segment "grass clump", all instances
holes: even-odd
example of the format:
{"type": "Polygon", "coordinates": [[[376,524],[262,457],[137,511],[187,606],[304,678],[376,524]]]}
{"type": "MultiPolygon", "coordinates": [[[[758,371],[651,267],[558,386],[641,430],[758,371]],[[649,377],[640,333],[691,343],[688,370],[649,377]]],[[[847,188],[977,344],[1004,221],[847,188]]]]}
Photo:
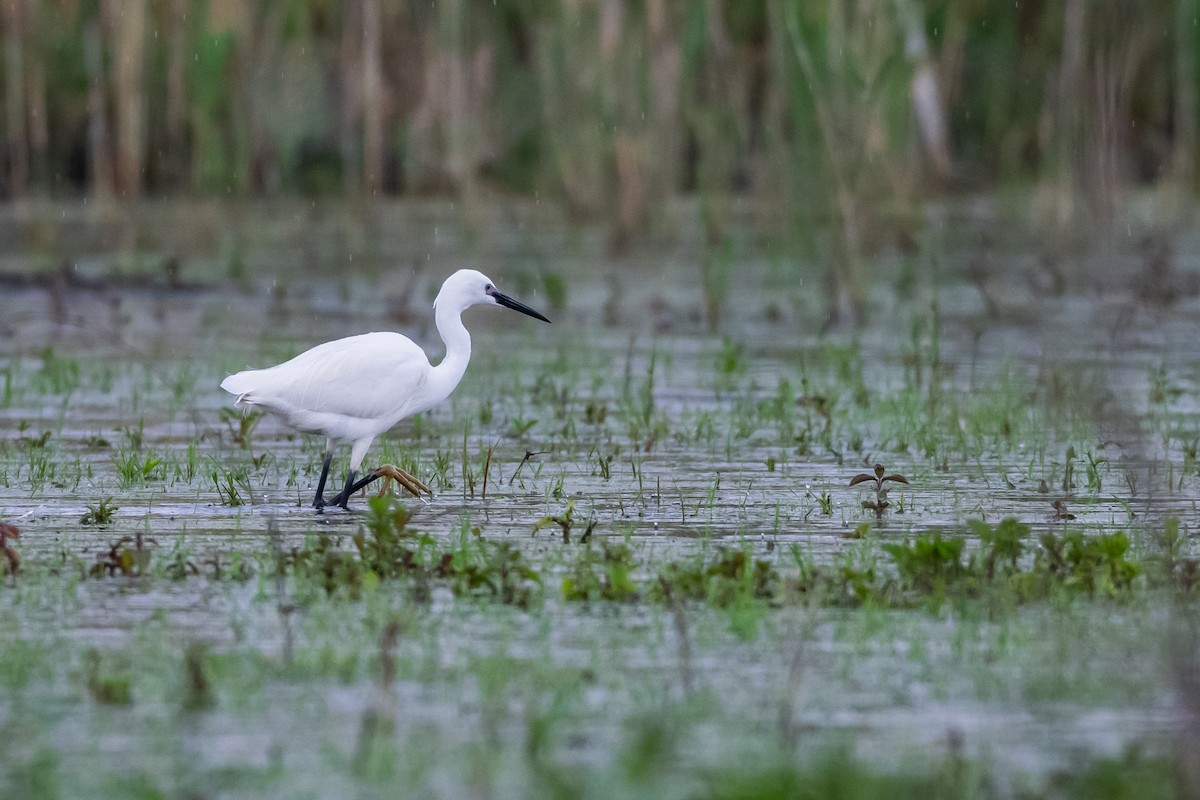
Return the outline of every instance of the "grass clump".
{"type": "Polygon", "coordinates": [[[532,606],[541,586],[540,574],[529,565],[519,548],[507,542],[481,542],[479,547],[467,552],[456,554],[446,565],[443,574],[450,578],[452,588],[457,595],[475,597],[527,609],[532,606]]]}
{"type": "Polygon", "coordinates": [[[1130,542],[1124,531],[1087,536],[1080,530],[1042,534],[1031,567],[1024,570],[1019,562],[1028,551],[1029,527],[1013,518],[1006,518],[993,527],[980,520],[972,520],[969,524],[980,540],[979,548],[965,557],[965,539],[956,537],[944,538],[940,530],[920,535],[911,543],[882,545],[882,549],[893,558],[903,590],[917,595],[937,597],[952,595],[976,596],[989,588],[1009,588],[1022,601],[1042,599],[1059,590],[1083,592],[1089,596],[1119,597],[1128,595],[1143,569],[1140,564],[1127,558],[1130,542]]]}
{"type": "Polygon", "coordinates": [[[163,459],[151,453],[147,453],[120,451],[115,458],[120,488],[129,488],[135,486],[142,485],[151,480],[162,477],[163,459]]]}
{"type": "Polygon", "coordinates": [[[1195,594],[1200,587],[1200,559],[1186,557],[1187,537],[1181,530],[1178,518],[1172,517],[1165,520],[1162,531],[1154,533],[1154,539],[1159,552],[1147,559],[1149,569],[1153,571],[1154,577],[1188,595],[1195,594]]]}
{"type": "MultiPolygon", "coordinates": [[[[561,530],[564,545],[570,543],[570,535],[578,521],[575,516],[575,501],[569,499],[565,508],[560,514],[543,516],[533,525],[532,534],[536,536],[541,529],[556,524],[561,530]]],[[[590,540],[597,523],[594,519],[589,521],[580,537],[580,543],[586,545],[590,540]]],[[[609,472],[611,465],[611,456],[600,458],[602,476],[605,480],[609,480],[609,472]]]]}
{"type": "Polygon", "coordinates": [[[106,551],[98,555],[95,562],[87,572],[92,577],[116,576],[131,577],[140,577],[148,572],[154,550],[149,545],[158,543],[155,539],[139,533],[132,536],[124,536],[112,543],[106,551]]]}
{"type": "Polygon", "coordinates": [[[222,505],[233,507],[245,505],[252,496],[252,491],[249,481],[248,470],[244,464],[234,468],[228,468],[218,464],[211,474],[215,489],[222,505]]]}
{"type": "Polygon", "coordinates": [[[628,545],[606,542],[599,551],[589,547],[575,561],[572,572],[562,580],[562,594],[564,599],[571,601],[630,601],[638,599],[641,595],[632,575],[635,565],[632,552],[628,545]]]}
{"type": "Polygon", "coordinates": [[[410,513],[392,497],[371,497],[366,525],[350,538],[355,550],[343,549],[338,538],[323,534],[279,557],[277,568],[283,574],[293,573],[313,579],[329,595],[343,593],[356,600],[367,589],[385,580],[409,579],[417,599],[428,599],[431,585],[436,581],[448,586],[456,595],[477,597],[523,608],[529,608],[540,594],[541,578],[518,548],[507,542],[489,542],[477,536],[466,538],[458,550],[442,549],[434,539],[409,527],[410,513]]]}
{"type": "MultiPolygon", "coordinates": [[[[1197,561],[1178,554],[1181,538],[1175,529],[1176,550],[1143,562],[1131,557],[1129,538],[1124,532],[1088,534],[1081,530],[1042,533],[1034,542],[1029,526],[1011,517],[992,525],[976,519],[968,524],[977,541],[935,529],[906,542],[886,542],[857,556],[849,554],[831,564],[817,563],[794,547],[791,567],[745,549],[722,548],[715,554],[658,565],[641,564],[628,544],[605,541],[599,548],[586,542],[568,558],[561,584],[561,599],[570,602],[701,602],[714,608],[802,606],[895,608],[1005,594],[1018,603],[1037,602],[1062,593],[1097,598],[1129,599],[1137,587],[1148,582],[1192,592],[1197,583],[1197,561]]],[[[350,538],[354,549],[343,548],[340,538],[323,534],[279,557],[280,572],[308,577],[328,595],[343,594],[353,599],[382,581],[405,580],[418,600],[427,600],[433,587],[441,585],[458,595],[529,609],[541,596],[542,575],[515,543],[487,541],[477,529],[465,534],[457,547],[447,548],[428,535],[410,529],[408,511],[389,497],[371,498],[366,524],[350,538]]],[[[114,550],[92,570],[138,574],[133,559],[141,550],[125,547],[114,550]]]]}
{"type": "MultiPolygon", "coordinates": [[[[1043,533],[1033,544],[1029,526],[1011,517],[993,525],[977,519],[968,523],[979,544],[971,549],[967,537],[949,535],[939,530],[921,534],[909,542],[880,544],[881,558],[855,559],[849,555],[831,564],[818,564],[793,547],[794,571],[783,569],[768,558],[756,558],[747,550],[723,549],[714,557],[670,562],[657,571],[654,581],[644,585],[635,578],[638,566],[627,546],[605,544],[602,550],[583,549],[563,582],[563,599],[573,601],[646,599],[651,602],[699,601],[720,609],[754,601],[772,606],[811,604],[832,607],[871,605],[879,607],[908,607],[927,601],[980,597],[997,592],[1009,592],[1016,602],[1036,602],[1062,592],[1096,598],[1128,598],[1141,583],[1148,566],[1130,556],[1128,536],[1122,532],[1089,535],[1081,530],[1043,533]]],[[[1197,560],[1169,554],[1155,557],[1155,584],[1191,591],[1197,584],[1197,560]]],[[[1176,551],[1181,539],[1175,531],[1176,551]]]]}
{"type": "Polygon", "coordinates": [[[97,504],[86,504],[87,511],[80,517],[80,524],[87,526],[105,526],[111,524],[115,513],[121,508],[112,502],[112,497],[102,498],[97,504]]]}
{"type": "Polygon", "coordinates": [[[1080,531],[1074,530],[1057,537],[1054,533],[1044,534],[1040,539],[1042,547],[1034,566],[1033,573],[1067,588],[1083,590],[1090,596],[1114,596],[1128,591],[1137,577],[1144,571],[1142,565],[1126,558],[1130,544],[1127,534],[1122,531],[1087,537],[1080,531]]]}
{"type": "Polygon", "coordinates": [[[780,600],[783,588],[779,573],[767,560],[753,559],[743,550],[722,550],[714,560],[695,562],[672,562],[660,572],[657,584],[650,594],[656,599],[668,600],[672,597],[695,600],[703,600],[716,607],[725,608],[747,599],[760,600],[780,600]]]}

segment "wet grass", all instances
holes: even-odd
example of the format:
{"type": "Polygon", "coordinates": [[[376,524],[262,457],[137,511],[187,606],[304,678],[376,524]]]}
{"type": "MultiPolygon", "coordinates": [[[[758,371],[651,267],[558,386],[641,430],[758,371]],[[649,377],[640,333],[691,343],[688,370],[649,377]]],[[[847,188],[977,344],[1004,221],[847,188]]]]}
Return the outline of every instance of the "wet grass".
{"type": "MultiPolygon", "coordinates": [[[[75,340],[67,330],[53,348],[16,341],[2,374],[0,461],[0,636],[0,797],[392,795],[397,784],[424,796],[865,797],[1196,797],[1190,759],[1200,735],[1195,604],[1200,585],[1194,506],[1200,421],[1190,397],[1196,374],[1167,344],[1107,356],[1107,331],[1077,338],[1061,357],[1026,356],[1003,323],[981,342],[968,334],[976,320],[917,305],[862,331],[813,335],[802,317],[708,330],[707,294],[726,292],[721,319],[750,319],[760,300],[715,281],[697,296],[693,327],[654,334],[580,322],[537,335],[478,315],[475,361],[454,398],[375,443],[370,459],[398,464],[432,486],[432,502],[355,497],[351,514],[308,509],[323,447],[264,418],[233,415],[215,385],[223,374],[346,332],[346,319],[299,314],[261,335],[261,299],[221,291],[193,301],[210,324],[189,331],[132,318],[148,357],[131,358],[127,346],[75,340]]],[[[1051,348],[1060,331],[1020,329],[1051,348]]],[[[1168,323],[1186,331],[1195,323],[1186,307],[1168,323]]],[[[582,305],[558,286],[566,313],[582,305]]]]}

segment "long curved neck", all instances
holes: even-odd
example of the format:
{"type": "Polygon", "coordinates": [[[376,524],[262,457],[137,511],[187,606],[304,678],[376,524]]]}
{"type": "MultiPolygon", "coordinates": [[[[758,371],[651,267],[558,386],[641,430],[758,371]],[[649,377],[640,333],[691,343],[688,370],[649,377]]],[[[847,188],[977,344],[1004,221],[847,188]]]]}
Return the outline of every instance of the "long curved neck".
{"type": "Polygon", "coordinates": [[[439,364],[432,368],[429,385],[429,390],[434,402],[439,402],[449,396],[464,375],[471,353],[471,341],[470,336],[461,319],[462,310],[455,308],[450,304],[439,304],[435,314],[436,327],[445,345],[445,356],[439,364]]]}

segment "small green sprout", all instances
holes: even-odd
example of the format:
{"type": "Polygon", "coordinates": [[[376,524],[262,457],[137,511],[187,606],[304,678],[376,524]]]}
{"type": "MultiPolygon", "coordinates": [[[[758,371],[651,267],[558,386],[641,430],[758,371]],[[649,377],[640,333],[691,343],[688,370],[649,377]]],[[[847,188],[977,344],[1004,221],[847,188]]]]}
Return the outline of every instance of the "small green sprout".
{"type": "Polygon", "coordinates": [[[1099,493],[1102,485],[1101,466],[1107,467],[1109,461],[1106,457],[1094,455],[1090,449],[1085,454],[1087,461],[1086,471],[1088,488],[1092,493],[1099,493]]]}
{"type": "Polygon", "coordinates": [[[533,428],[538,423],[538,419],[526,419],[517,417],[510,421],[509,429],[507,435],[512,438],[521,438],[533,428]]]}
{"type": "Polygon", "coordinates": [[[233,442],[241,448],[247,450],[251,449],[251,439],[253,431],[265,414],[265,412],[252,410],[244,412],[233,408],[222,408],[219,413],[219,417],[225,424],[233,442]]]}
{"type": "Polygon", "coordinates": [[[96,504],[87,504],[87,511],[80,517],[80,524],[87,526],[105,526],[111,524],[113,517],[120,507],[112,503],[113,497],[108,497],[101,500],[96,504]]]}
{"type": "Polygon", "coordinates": [[[632,552],[627,545],[605,542],[600,552],[590,548],[581,551],[571,574],[563,578],[562,591],[564,599],[583,601],[597,600],[616,601],[631,601],[639,598],[639,590],[632,576],[635,565],[632,552]]]}
{"type": "Polygon", "coordinates": [[[216,469],[211,473],[212,479],[222,505],[234,507],[245,505],[248,500],[241,495],[244,490],[246,497],[251,497],[251,492],[246,467],[242,466],[232,470],[218,464],[216,469]]]}
{"type": "Polygon", "coordinates": [[[36,436],[21,435],[16,441],[19,448],[26,449],[44,449],[52,435],[51,431],[47,430],[36,436]]]}
{"type": "Polygon", "coordinates": [[[144,483],[154,477],[156,472],[164,463],[162,459],[149,453],[144,454],[137,451],[121,451],[115,457],[121,487],[127,487],[144,483]]]}
{"type": "Polygon", "coordinates": [[[570,532],[575,523],[574,516],[575,505],[573,500],[569,500],[566,507],[561,514],[544,516],[534,524],[532,534],[535,535],[543,528],[553,524],[558,525],[562,531],[563,543],[567,545],[570,541],[570,532]]]}

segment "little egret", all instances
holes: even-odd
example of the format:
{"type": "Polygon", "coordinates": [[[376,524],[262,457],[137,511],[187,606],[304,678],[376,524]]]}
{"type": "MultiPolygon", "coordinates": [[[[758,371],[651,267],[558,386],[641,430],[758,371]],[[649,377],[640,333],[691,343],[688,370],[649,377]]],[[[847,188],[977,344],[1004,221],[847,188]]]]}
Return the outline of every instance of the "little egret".
{"type": "Polygon", "coordinates": [[[471,338],[460,317],[472,305],[500,305],[549,323],[547,317],[497,290],[493,282],[479,271],[463,269],[446,278],[434,302],[436,327],[445,345],[445,356],[437,366],[431,365],[421,348],[402,334],[377,331],[320,344],[279,365],[263,369],[241,371],[225,378],[220,387],[236,396],[239,408],[260,407],[294,429],[327,437],[324,458],[313,504],[318,510],[328,504],[346,508],[351,495],[378,478],[394,479],[415,496],[430,490],[410,474],[394,466],[386,464],[355,483],[356,474],[374,438],[411,415],[429,409],[446,399],[460,382],[471,356],[471,338]],[[343,491],[327,502],[323,495],[336,442],[352,441],[348,475],[343,491]]]}

